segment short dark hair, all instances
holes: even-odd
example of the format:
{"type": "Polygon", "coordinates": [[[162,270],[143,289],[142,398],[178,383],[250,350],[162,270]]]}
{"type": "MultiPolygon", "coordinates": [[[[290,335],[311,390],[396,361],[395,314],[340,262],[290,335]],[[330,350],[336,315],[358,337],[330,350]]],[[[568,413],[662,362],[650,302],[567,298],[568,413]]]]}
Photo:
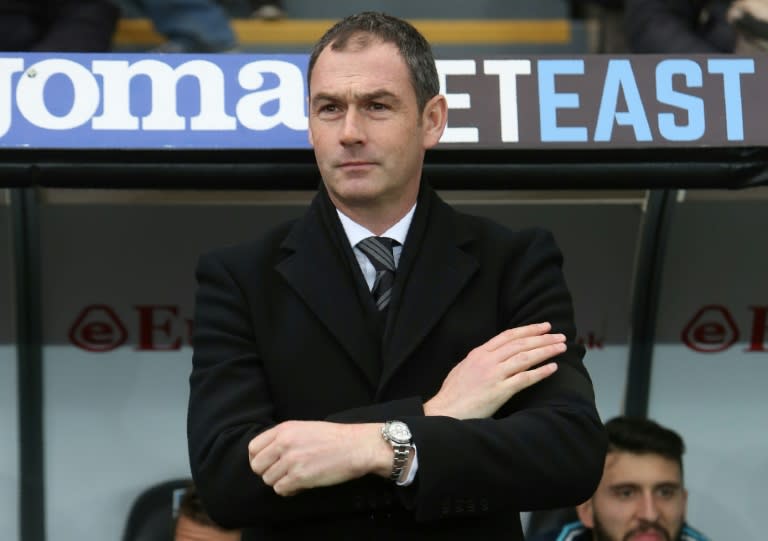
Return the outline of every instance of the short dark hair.
{"type": "Polygon", "coordinates": [[[683,468],[682,457],[685,451],[685,445],[683,439],[678,433],[651,420],[637,417],[618,416],[608,421],[605,425],[607,431],[609,443],[608,452],[617,451],[624,451],[639,454],[656,454],[677,462],[682,472],[683,468]]]}
{"type": "Polygon", "coordinates": [[[178,512],[177,518],[183,516],[201,525],[219,529],[223,529],[223,527],[214,522],[204,508],[197,490],[194,484],[190,483],[185,490],[180,502],[178,512]]]}
{"type": "Polygon", "coordinates": [[[430,99],[439,93],[439,81],[433,53],[430,44],[419,31],[405,20],[380,12],[368,11],[349,16],[338,22],[326,32],[314,46],[310,55],[307,80],[310,86],[312,72],[319,55],[328,47],[336,51],[344,51],[351,43],[360,48],[366,48],[374,39],[394,44],[408,67],[412,84],[416,95],[419,111],[423,111],[426,104],[430,99]]]}

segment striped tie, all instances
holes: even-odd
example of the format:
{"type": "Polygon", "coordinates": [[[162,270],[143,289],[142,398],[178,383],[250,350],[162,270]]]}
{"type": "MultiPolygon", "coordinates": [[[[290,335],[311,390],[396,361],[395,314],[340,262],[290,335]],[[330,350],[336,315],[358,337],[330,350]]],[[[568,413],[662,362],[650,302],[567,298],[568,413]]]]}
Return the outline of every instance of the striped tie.
{"type": "Polygon", "coordinates": [[[398,243],[393,239],[385,237],[378,237],[372,236],[361,241],[356,245],[369,259],[376,271],[376,277],[371,292],[375,301],[379,311],[383,311],[388,307],[391,297],[392,287],[394,282],[395,262],[392,247],[398,243]]]}

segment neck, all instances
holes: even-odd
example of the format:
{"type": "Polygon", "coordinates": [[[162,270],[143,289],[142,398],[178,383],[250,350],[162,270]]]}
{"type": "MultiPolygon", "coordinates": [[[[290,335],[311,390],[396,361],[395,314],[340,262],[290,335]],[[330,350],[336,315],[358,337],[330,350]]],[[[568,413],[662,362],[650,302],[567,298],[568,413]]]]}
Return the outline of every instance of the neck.
{"type": "Polygon", "coordinates": [[[332,196],[330,196],[331,201],[337,209],[349,218],[378,236],[382,234],[403,219],[416,203],[416,197],[410,198],[395,205],[349,205],[337,200],[332,196]]]}
{"type": "Polygon", "coordinates": [[[379,236],[388,230],[403,218],[407,213],[410,208],[401,213],[391,215],[391,216],[372,215],[352,211],[340,207],[338,209],[356,223],[364,227],[376,235],[379,236]]]}

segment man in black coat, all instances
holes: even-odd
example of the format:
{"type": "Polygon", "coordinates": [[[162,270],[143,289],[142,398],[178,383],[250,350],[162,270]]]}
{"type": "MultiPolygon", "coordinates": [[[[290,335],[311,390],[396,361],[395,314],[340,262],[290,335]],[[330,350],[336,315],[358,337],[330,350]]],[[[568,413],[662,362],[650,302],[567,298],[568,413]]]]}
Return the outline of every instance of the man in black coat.
{"type": "Polygon", "coordinates": [[[299,220],[276,227],[256,242],[215,251],[199,261],[188,430],[192,474],[209,514],[223,526],[245,528],[244,539],[452,539],[522,540],[518,510],[579,504],[591,495],[599,480],[607,441],[595,408],[592,386],[582,362],[584,348],[576,344],[571,301],[561,270],[562,257],[549,233],[541,230],[511,231],[488,220],[462,214],[445,204],[421,178],[425,151],[438,143],[446,124],[447,109],[429,44],[409,23],[380,13],[361,13],[338,22],[314,48],[309,65],[309,135],[324,183],[308,210],[299,220]]]}

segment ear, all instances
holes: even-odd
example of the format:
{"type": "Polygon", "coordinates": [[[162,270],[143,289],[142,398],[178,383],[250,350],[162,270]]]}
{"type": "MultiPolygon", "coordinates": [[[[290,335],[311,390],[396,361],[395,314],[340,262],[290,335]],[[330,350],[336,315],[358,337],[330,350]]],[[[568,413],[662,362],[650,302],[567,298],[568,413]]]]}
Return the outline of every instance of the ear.
{"type": "Polygon", "coordinates": [[[447,121],[447,102],[445,96],[438,94],[429,100],[425,105],[422,115],[422,120],[424,133],[423,144],[425,149],[434,147],[439,141],[444,131],[447,121]]]}
{"type": "MultiPolygon", "coordinates": [[[[312,134],[311,123],[308,122],[308,126],[307,135],[310,146],[314,147],[313,138],[312,134]]],[[[309,115],[310,109],[310,99],[311,98],[307,97],[307,111],[309,115]]]]}
{"type": "Polygon", "coordinates": [[[594,522],[593,505],[591,497],[590,499],[576,507],[576,511],[580,521],[588,528],[591,529],[594,527],[594,522]]]}

